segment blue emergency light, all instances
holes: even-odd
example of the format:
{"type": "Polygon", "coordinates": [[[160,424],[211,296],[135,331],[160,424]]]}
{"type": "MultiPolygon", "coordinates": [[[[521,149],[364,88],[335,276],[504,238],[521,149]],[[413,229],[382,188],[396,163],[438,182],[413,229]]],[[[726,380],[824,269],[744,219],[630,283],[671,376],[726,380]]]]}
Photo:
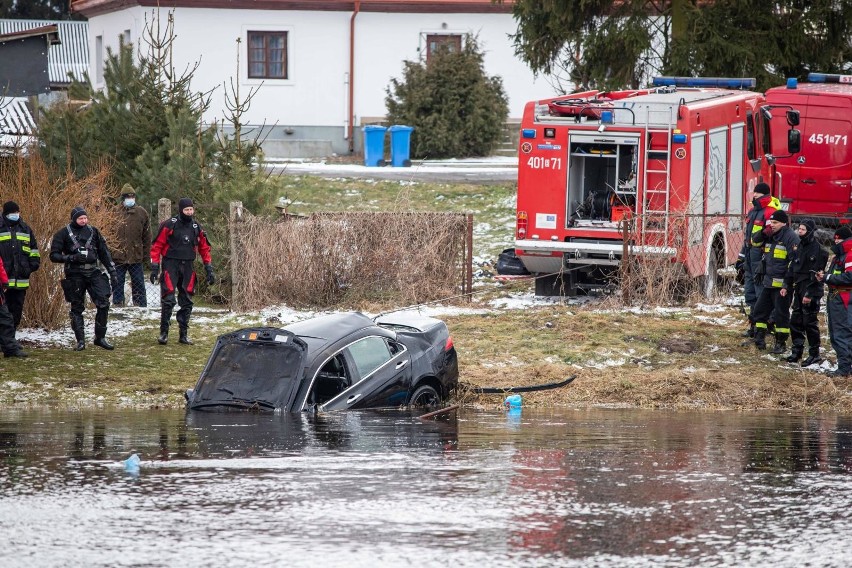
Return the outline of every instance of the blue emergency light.
{"type": "Polygon", "coordinates": [[[786,84],[786,88],[789,89],[797,89],[798,85],[798,81],[796,77],[792,77],[787,79],[786,84]]]}
{"type": "Polygon", "coordinates": [[[602,111],[601,114],[600,122],[606,124],[612,124],[614,120],[614,113],[611,111],[602,111]]]}
{"type": "Polygon", "coordinates": [[[829,74],[817,73],[809,73],[807,78],[809,82],[818,83],[852,83],[852,75],[829,74]]]}
{"type": "Polygon", "coordinates": [[[522,129],[522,137],[526,139],[533,139],[536,137],[536,133],[535,129],[522,129]]]}
{"type": "Polygon", "coordinates": [[[687,141],[687,135],[685,134],[673,134],[672,137],[672,143],[679,144],[685,144],[687,141]]]}
{"type": "Polygon", "coordinates": [[[700,87],[706,87],[729,88],[733,89],[754,88],[756,85],[756,78],[733,78],[711,77],[654,77],[652,80],[652,86],[700,87]]]}

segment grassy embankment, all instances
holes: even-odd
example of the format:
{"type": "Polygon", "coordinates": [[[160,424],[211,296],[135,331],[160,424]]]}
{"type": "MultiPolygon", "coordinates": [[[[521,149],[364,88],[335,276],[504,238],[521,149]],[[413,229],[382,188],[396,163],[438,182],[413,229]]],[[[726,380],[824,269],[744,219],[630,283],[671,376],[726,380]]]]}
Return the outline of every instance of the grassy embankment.
{"type": "MultiPolygon", "coordinates": [[[[756,409],[760,408],[852,412],[852,386],[827,379],[821,374],[780,363],[777,359],[740,346],[742,317],[733,307],[693,308],[637,311],[612,308],[612,301],[581,306],[542,303],[520,309],[491,310],[488,301],[512,292],[529,292],[530,283],[519,283],[508,287],[484,285],[470,307],[489,308],[488,312],[446,316],[459,354],[462,384],[469,386],[505,387],[553,382],[574,374],[579,378],[567,388],[524,395],[527,405],[611,405],[655,408],[756,409]]],[[[118,349],[110,353],[91,346],[81,353],[55,347],[27,346],[32,355],[28,360],[1,359],[0,404],[123,404],[149,406],[182,406],[182,391],[194,384],[219,333],[253,323],[264,323],[257,313],[196,318],[191,330],[196,346],[156,344],[157,314],[151,314],[128,335],[114,339],[118,349]]],[[[393,208],[474,212],[476,256],[493,258],[511,239],[514,188],[510,185],[481,186],[320,179],[306,176],[279,178],[296,214],[327,210],[386,210],[393,208]]],[[[465,389],[458,395],[462,403],[495,407],[503,400],[501,395],[473,395],[465,389]]],[[[390,306],[347,306],[376,312],[390,306]]]]}

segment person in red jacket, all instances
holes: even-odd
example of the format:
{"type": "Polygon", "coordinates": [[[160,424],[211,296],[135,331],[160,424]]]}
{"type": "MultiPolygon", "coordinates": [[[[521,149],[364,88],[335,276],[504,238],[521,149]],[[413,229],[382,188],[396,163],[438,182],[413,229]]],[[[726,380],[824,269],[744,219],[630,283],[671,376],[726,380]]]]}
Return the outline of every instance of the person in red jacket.
{"type": "Polygon", "coordinates": [[[5,298],[5,291],[8,287],[9,279],[1,258],[0,259],[0,345],[5,357],[13,357],[24,358],[29,355],[21,349],[20,345],[15,338],[15,327],[14,318],[8,308],[5,298]]]}
{"type": "Polygon", "coordinates": [[[194,218],[194,204],[190,198],[180,198],[178,206],[178,215],[161,223],[151,246],[150,257],[152,268],[150,279],[153,284],[159,280],[161,287],[161,315],[159,343],[163,345],[167,344],[170,320],[174,306],[178,304],[180,308],[176,316],[179,327],[179,343],[191,345],[192,341],[188,337],[188,327],[193,305],[192,297],[196,286],[196,274],[194,270],[195,257],[199,254],[205,268],[208,284],[213,284],[215,280],[211,259],[211,248],[206,235],[200,225],[194,218]]]}

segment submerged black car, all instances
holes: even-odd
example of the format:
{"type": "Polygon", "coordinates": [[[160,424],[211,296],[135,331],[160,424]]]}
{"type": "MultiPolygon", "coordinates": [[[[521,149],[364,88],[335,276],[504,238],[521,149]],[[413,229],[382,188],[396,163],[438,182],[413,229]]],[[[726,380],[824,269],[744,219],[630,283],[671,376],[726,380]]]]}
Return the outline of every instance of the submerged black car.
{"type": "Polygon", "coordinates": [[[287,411],[297,412],[310,409],[329,410],[405,406],[435,406],[447,398],[458,382],[457,355],[446,325],[441,321],[430,317],[398,315],[384,316],[375,321],[360,313],[350,312],[313,318],[281,328],[262,327],[241,329],[220,336],[196,385],[185,393],[188,409],[221,411],[236,410],[287,411]]]}

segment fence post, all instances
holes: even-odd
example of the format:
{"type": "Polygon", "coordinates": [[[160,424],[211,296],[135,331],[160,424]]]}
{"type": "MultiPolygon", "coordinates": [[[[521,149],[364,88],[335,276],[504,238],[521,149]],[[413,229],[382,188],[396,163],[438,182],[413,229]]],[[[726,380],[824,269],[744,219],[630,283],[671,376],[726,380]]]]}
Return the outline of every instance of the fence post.
{"type": "Polygon", "coordinates": [[[171,211],[171,200],[167,198],[160,198],[157,203],[158,217],[158,225],[172,216],[171,211]]]}
{"type": "Polygon", "coordinates": [[[466,214],[466,257],[465,262],[466,266],[465,275],[465,285],[468,303],[472,301],[473,269],[472,262],[473,264],[473,214],[466,214]]]}
{"type": "Polygon", "coordinates": [[[626,216],[621,219],[620,228],[622,234],[623,244],[621,267],[621,284],[623,303],[628,306],[631,302],[631,287],[630,277],[629,238],[632,231],[632,221],[626,216]]]}
{"type": "Polygon", "coordinates": [[[239,263],[240,255],[238,250],[237,225],[243,221],[243,205],[241,201],[233,201],[229,203],[229,234],[230,262],[232,285],[232,303],[239,307],[240,297],[237,293],[239,289],[240,268],[239,263]]]}

